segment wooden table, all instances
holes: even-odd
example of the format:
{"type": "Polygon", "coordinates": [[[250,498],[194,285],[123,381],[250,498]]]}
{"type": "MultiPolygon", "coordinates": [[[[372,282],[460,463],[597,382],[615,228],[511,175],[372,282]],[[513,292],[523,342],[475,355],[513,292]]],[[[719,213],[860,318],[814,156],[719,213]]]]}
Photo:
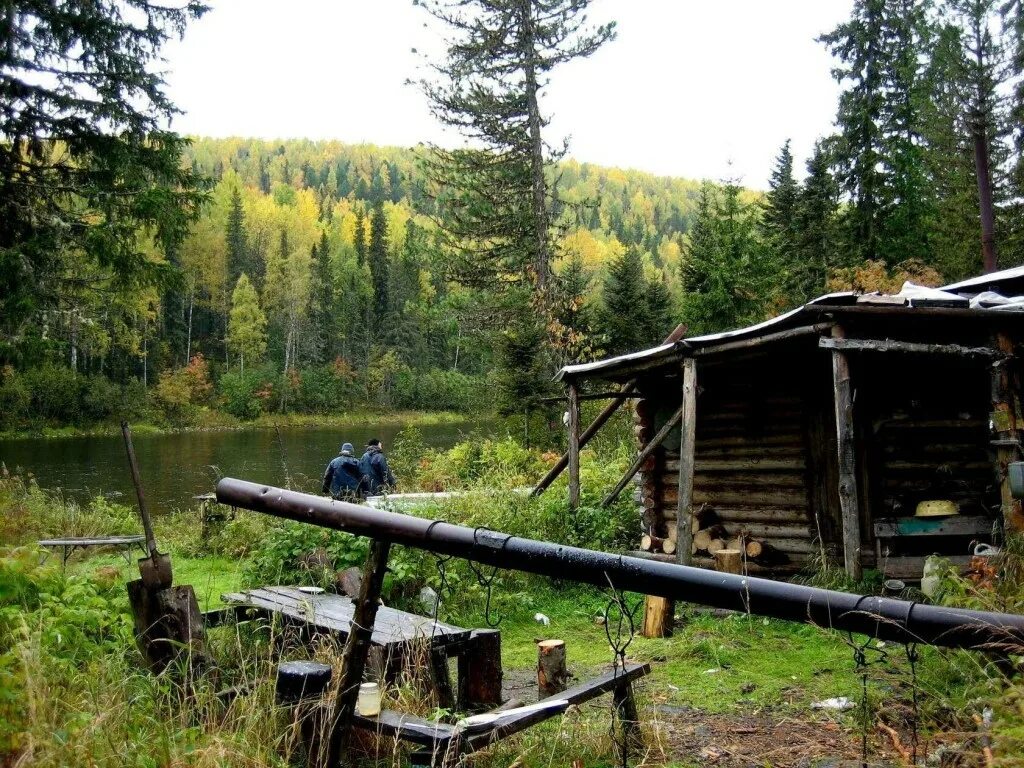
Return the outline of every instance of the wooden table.
{"type": "Polygon", "coordinates": [[[90,537],[72,537],[38,540],[38,545],[49,550],[62,549],[62,566],[66,567],[67,562],[73,552],[77,549],[106,546],[121,550],[121,554],[125,557],[126,561],[130,563],[130,550],[135,546],[139,546],[144,555],[148,554],[145,545],[145,537],[141,535],[126,535],[122,536],[90,537]]]}
{"type": "MultiPolygon", "coordinates": [[[[378,611],[371,636],[371,645],[380,649],[385,668],[394,667],[410,649],[427,647],[430,658],[430,672],[441,700],[454,707],[454,694],[448,674],[447,660],[451,657],[459,657],[467,650],[473,634],[473,630],[435,621],[431,618],[382,606],[378,611]]],[[[317,632],[332,634],[343,640],[349,635],[355,606],[351,598],[339,594],[305,592],[296,587],[269,586],[236,593],[223,594],[221,599],[235,611],[256,611],[265,616],[279,616],[288,624],[317,632]]],[[[459,691],[463,690],[463,666],[459,664],[459,691]]]]}

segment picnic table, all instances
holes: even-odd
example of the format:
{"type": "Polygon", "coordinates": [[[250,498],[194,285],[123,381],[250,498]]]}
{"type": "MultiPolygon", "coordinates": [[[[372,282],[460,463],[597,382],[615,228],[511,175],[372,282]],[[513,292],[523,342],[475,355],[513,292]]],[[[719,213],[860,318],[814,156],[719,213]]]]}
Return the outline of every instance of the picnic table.
{"type": "MultiPolygon", "coordinates": [[[[431,674],[443,706],[454,706],[455,699],[448,672],[448,658],[460,658],[470,649],[475,630],[458,627],[415,614],[382,606],[378,610],[371,637],[371,646],[376,648],[386,670],[398,669],[401,662],[412,649],[421,648],[429,652],[431,674]]],[[[287,586],[269,586],[221,595],[223,601],[234,613],[254,611],[266,617],[281,617],[286,624],[299,627],[305,632],[333,634],[342,640],[348,637],[355,608],[353,600],[347,596],[287,586]]],[[[459,691],[463,690],[464,664],[459,664],[459,691]]]]}
{"type": "Polygon", "coordinates": [[[135,546],[139,546],[145,556],[147,552],[144,535],[121,535],[117,536],[71,537],[38,540],[38,545],[48,550],[62,549],[62,566],[66,567],[67,561],[76,549],[84,549],[94,547],[110,547],[121,550],[121,554],[125,557],[126,562],[130,563],[130,551],[135,546]]]}

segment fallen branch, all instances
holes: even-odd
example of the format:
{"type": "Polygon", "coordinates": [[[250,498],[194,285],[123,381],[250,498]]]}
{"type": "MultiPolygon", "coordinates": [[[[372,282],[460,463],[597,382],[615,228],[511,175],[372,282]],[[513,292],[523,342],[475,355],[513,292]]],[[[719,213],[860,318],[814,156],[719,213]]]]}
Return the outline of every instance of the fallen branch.
{"type": "Polygon", "coordinates": [[[903,746],[898,733],[894,729],[882,722],[878,720],[877,727],[888,735],[892,743],[894,748],[900,755],[905,763],[909,765],[913,763],[910,752],[907,748],[903,746]]]}

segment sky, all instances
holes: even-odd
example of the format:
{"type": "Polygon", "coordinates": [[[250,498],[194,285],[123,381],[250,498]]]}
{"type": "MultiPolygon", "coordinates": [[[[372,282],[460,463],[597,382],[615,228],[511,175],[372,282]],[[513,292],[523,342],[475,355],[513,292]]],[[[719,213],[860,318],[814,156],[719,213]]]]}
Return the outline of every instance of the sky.
{"type": "MultiPolygon", "coordinates": [[[[617,21],[618,37],[588,59],[573,61],[555,70],[540,105],[552,119],[544,138],[557,145],[568,135],[571,156],[581,161],[688,178],[737,179],[746,186],[764,189],[781,144],[790,137],[799,175],[816,139],[832,130],[838,89],[831,76],[832,58],[815,38],[847,18],[853,0],[593,0],[588,13],[593,22],[617,21]]],[[[405,81],[425,75],[425,63],[442,52],[443,30],[409,0],[207,0],[213,9],[164,49],[168,93],[183,112],[172,127],[191,136],[331,139],[411,147],[423,141],[456,146],[461,137],[444,132],[432,117],[422,93],[405,81]]]]}

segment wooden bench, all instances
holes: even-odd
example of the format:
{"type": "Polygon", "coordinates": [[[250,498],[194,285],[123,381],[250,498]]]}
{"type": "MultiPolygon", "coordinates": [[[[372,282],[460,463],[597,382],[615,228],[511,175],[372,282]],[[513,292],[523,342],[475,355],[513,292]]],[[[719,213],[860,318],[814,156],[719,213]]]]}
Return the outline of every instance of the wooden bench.
{"type": "Polygon", "coordinates": [[[96,547],[109,547],[120,550],[126,561],[130,564],[130,551],[134,546],[139,546],[144,555],[148,554],[145,545],[145,537],[141,535],[125,535],[121,536],[85,537],[70,537],[39,540],[38,545],[48,550],[62,549],[62,566],[66,568],[66,564],[75,550],[96,547]]]}
{"type": "MultiPolygon", "coordinates": [[[[463,655],[473,650],[474,630],[458,627],[415,614],[381,606],[378,610],[371,637],[371,645],[376,649],[386,673],[390,674],[413,648],[419,648],[429,653],[430,673],[442,706],[453,707],[457,704],[448,671],[447,660],[452,657],[460,659],[457,691],[464,691],[465,665],[460,661],[463,655]]],[[[343,595],[305,592],[295,587],[269,586],[221,596],[228,608],[207,617],[212,624],[221,623],[226,616],[255,612],[265,617],[276,616],[307,634],[328,633],[342,641],[347,638],[351,628],[355,607],[352,599],[343,595]]]]}
{"type": "Polygon", "coordinates": [[[625,669],[616,669],[542,700],[535,705],[507,711],[493,710],[495,719],[483,727],[452,725],[430,721],[386,709],[373,718],[355,714],[355,727],[420,745],[425,748],[411,754],[413,765],[433,765],[455,764],[459,758],[472,753],[562,713],[570,706],[580,704],[609,692],[614,693],[617,707],[624,716],[624,725],[628,732],[636,732],[637,727],[635,706],[632,699],[632,683],[650,673],[650,664],[627,664],[625,669]]]}

